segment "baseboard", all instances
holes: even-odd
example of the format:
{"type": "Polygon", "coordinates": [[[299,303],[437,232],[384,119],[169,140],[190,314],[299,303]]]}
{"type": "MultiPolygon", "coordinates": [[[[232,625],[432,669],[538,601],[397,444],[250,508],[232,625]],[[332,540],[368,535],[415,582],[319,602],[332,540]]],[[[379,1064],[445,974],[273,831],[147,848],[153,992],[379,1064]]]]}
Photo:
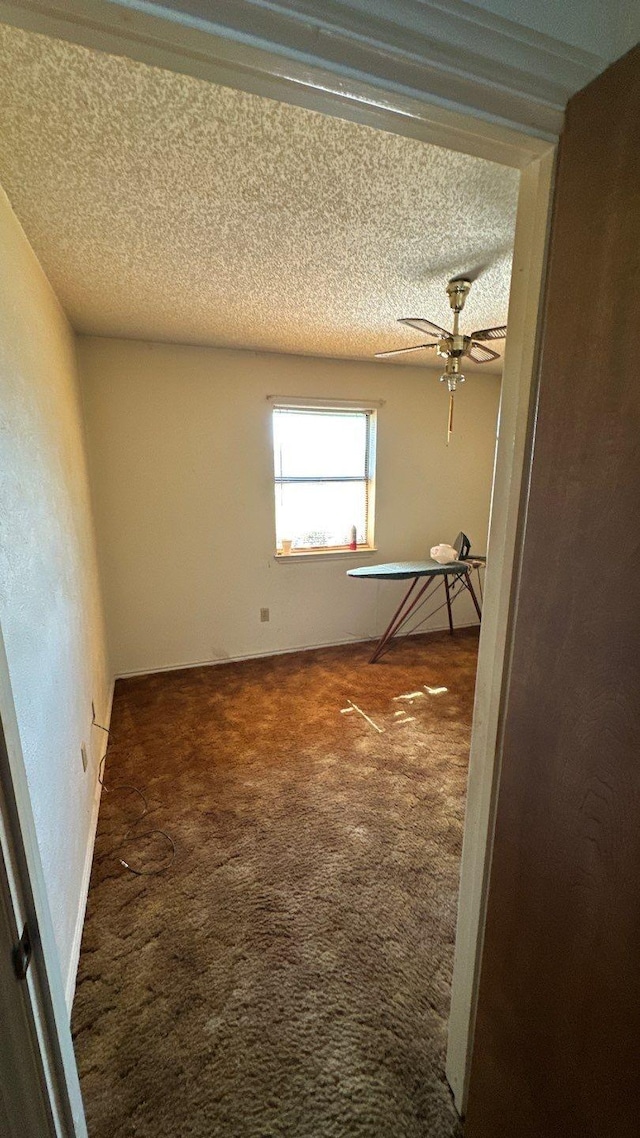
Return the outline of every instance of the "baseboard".
{"type": "MultiPolygon", "coordinates": [[[[142,669],[118,672],[116,679],[123,679],[206,666],[218,666],[224,664],[314,650],[339,646],[376,641],[381,634],[380,633],[362,637],[349,637],[342,639],[244,654],[196,660],[158,666],[151,666],[142,669]]],[[[448,630],[448,623],[417,630],[406,635],[421,635],[448,630]]],[[[456,630],[480,626],[478,621],[455,625],[456,630]]]]}
{"type": "MultiPolygon", "coordinates": [[[[68,1011],[70,1017],[75,993],[77,975],[93,859],[102,788],[98,775],[99,766],[108,744],[108,736],[100,730],[101,741],[98,762],[95,767],[95,784],[83,871],[81,881],[76,920],[65,987],[65,998],[68,1011]]],[[[103,723],[106,728],[110,726],[114,694],[115,678],[111,684],[107,708],[103,723]]]]}

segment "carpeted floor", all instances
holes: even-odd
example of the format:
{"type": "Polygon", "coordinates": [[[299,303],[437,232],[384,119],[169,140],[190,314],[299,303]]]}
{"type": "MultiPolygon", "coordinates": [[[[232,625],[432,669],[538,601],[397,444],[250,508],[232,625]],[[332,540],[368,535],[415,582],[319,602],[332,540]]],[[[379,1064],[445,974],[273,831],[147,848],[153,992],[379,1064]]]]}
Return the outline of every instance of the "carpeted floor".
{"type": "MultiPolygon", "coordinates": [[[[126,789],[103,797],[73,1017],[74,1036],[91,1138],[449,1138],[460,1133],[443,1073],[477,638],[471,630],[405,640],[373,667],[365,664],[371,646],[355,645],[149,676],[117,683],[105,783],[131,782],[148,792],[152,823],[172,833],[177,853],[174,865],[161,876],[134,877],[111,854],[140,805],[126,789]],[[341,713],[351,699],[383,730],[381,734],[356,711],[341,713]]],[[[166,852],[160,839],[128,840],[122,857],[151,869],[166,852]]]]}

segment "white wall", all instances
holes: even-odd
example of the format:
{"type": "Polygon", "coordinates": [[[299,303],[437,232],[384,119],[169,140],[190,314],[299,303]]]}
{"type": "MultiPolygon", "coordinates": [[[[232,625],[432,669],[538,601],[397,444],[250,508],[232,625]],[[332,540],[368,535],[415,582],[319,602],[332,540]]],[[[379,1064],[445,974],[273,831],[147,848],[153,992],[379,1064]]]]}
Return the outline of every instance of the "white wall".
{"type": "MultiPolygon", "coordinates": [[[[486,374],[471,375],[457,397],[456,429],[449,449],[446,444],[447,393],[434,372],[420,368],[81,337],[78,346],[111,655],[116,673],[120,674],[366,638],[379,634],[399,599],[400,584],[347,580],[346,568],[363,562],[426,557],[433,543],[453,539],[461,528],[468,532],[478,553],[485,551],[500,379],[486,374]],[[378,415],[376,552],[302,561],[274,559],[273,465],[268,394],[386,400],[378,415]],[[259,623],[259,607],[270,608],[270,623],[259,623]]],[[[457,615],[460,624],[474,621],[473,608],[461,597],[457,615]]],[[[432,625],[444,627],[442,611],[432,625]]]]}
{"type": "Polygon", "coordinates": [[[96,770],[101,741],[91,738],[91,700],[95,700],[98,715],[106,715],[110,689],[89,495],[73,334],[5,196],[0,189],[0,615],[34,818],[63,977],[74,973],[83,911],[87,864],[96,804],[96,770]],[[86,775],[83,771],[80,749],[83,740],[94,744],[93,761],[86,775]]]}

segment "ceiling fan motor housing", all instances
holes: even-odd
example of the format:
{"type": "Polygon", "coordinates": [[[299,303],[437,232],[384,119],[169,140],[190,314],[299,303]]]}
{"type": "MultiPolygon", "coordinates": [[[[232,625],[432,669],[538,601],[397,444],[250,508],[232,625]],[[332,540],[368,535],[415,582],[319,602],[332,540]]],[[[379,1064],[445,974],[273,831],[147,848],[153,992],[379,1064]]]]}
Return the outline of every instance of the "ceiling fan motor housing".
{"type": "Polygon", "coordinates": [[[458,359],[464,355],[471,341],[469,337],[458,334],[441,338],[438,342],[437,350],[437,354],[443,358],[456,358],[458,359]]]}

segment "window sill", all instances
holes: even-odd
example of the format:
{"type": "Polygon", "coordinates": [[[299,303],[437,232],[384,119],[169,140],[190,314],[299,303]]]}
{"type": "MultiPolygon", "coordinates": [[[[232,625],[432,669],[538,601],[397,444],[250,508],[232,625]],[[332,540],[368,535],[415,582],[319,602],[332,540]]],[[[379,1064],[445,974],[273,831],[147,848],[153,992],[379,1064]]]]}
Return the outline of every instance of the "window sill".
{"type": "Polygon", "coordinates": [[[287,554],[277,551],[273,554],[274,561],[278,563],[285,562],[301,562],[307,560],[324,559],[341,559],[347,557],[355,558],[365,556],[377,552],[377,547],[366,546],[368,547],[360,547],[356,550],[347,549],[303,550],[293,551],[287,554]]]}

